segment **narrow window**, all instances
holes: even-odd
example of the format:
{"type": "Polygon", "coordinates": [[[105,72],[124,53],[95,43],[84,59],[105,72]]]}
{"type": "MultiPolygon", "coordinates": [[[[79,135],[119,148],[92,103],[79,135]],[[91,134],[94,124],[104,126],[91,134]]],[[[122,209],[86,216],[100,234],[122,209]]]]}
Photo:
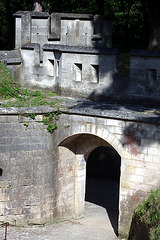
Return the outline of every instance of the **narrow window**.
{"type": "Polygon", "coordinates": [[[74,65],[75,81],[79,82],[82,81],[82,64],[76,63],[74,65]]]}
{"type": "Polygon", "coordinates": [[[56,64],[56,77],[59,77],[59,61],[57,61],[56,64]]]}
{"type": "Polygon", "coordinates": [[[3,173],[3,169],[0,168],[0,175],[1,177],[3,173]]]}
{"type": "Polygon", "coordinates": [[[99,83],[99,65],[91,65],[91,72],[92,76],[91,81],[93,83],[99,83]]]}
{"type": "Polygon", "coordinates": [[[147,74],[149,85],[151,88],[157,88],[157,69],[148,69],[147,72],[147,74]]]}
{"type": "Polygon", "coordinates": [[[48,59],[48,76],[54,76],[54,60],[50,59],[48,59]]]}

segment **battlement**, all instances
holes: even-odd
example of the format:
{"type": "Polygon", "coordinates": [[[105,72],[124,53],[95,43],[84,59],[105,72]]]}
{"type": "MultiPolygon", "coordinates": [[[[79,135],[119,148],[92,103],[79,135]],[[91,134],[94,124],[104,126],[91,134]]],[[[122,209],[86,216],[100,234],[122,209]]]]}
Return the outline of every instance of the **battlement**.
{"type": "Polygon", "coordinates": [[[14,14],[16,23],[16,34],[15,47],[20,48],[27,43],[39,43],[41,47],[45,44],[59,44],[71,46],[106,47],[108,48],[112,46],[112,22],[110,19],[104,18],[98,15],[94,16],[90,14],[80,14],[58,13],[53,13],[50,15],[45,12],[22,12],[20,11],[14,14]]]}

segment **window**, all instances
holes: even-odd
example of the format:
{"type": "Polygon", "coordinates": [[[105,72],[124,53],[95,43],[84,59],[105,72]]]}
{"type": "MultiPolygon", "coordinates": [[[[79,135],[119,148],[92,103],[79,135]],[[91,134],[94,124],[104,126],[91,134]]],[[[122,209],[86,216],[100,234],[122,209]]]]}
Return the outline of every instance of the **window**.
{"type": "Polygon", "coordinates": [[[3,169],[0,168],[0,175],[1,177],[3,173],[3,169]]]}
{"type": "Polygon", "coordinates": [[[56,77],[59,77],[59,61],[57,61],[56,64],[56,77]]]}
{"type": "Polygon", "coordinates": [[[74,69],[75,81],[79,82],[82,81],[82,64],[76,63],[74,65],[74,69]]]}
{"type": "Polygon", "coordinates": [[[54,76],[54,60],[50,59],[48,59],[48,76],[54,76]]]}
{"type": "Polygon", "coordinates": [[[157,69],[148,69],[147,72],[147,76],[149,84],[149,87],[153,88],[157,88],[157,69]]]}
{"type": "Polygon", "coordinates": [[[91,81],[93,83],[99,83],[99,65],[91,65],[91,76],[92,74],[91,81]]]}

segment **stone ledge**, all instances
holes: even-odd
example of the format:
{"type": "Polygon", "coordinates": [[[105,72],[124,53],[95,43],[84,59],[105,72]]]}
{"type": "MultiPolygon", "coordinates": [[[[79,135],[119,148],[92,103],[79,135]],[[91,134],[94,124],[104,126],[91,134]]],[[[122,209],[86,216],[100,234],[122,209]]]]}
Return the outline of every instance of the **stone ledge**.
{"type": "Polygon", "coordinates": [[[15,50],[7,51],[4,50],[0,51],[0,59],[4,65],[15,64],[20,64],[22,62],[21,57],[19,53],[19,51],[15,50]]]}
{"type": "Polygon", "coordinates": [[[130,56],[134,56],[149,57],[160,57],[160,50],[151,50],[137,49],[132,49],[129,53],[130,56]]]}
{"type": "Polygon", "coordinates": [[[34,50],[36,48],[40,48],[40,44],[38,43],[28,43],[24,44],[21,48],[23,51],[23,49],[28,50],[34,50]]]}
{"type": "Polygon", "coordinates": [[[70,46],[55,44],[44,44],[42,47],[43,50],[46,51],[55,51],[53,50],[63,52],[69,53],[67,52],[75,53],[92,54],[111,55],[115,55],[118,54],[119,50],[115,48],[116,49],[109,48],[105,49],[101,48],[90,47],[74,46],[70,46]]]}
{"type": "Polygon", "coordinates": [[[37,12],[23,11],[18,11],[12,15],[15,17],[22,17],[22,15],[26,13],[30,13],[32,18],[48,18],[49,17],[49,13],[45,12],[37,12]]]}
{"type": "Polygon", "coordinates": [[[83,100],[64,97],[57,97],[57,96],[52,98],[53,101],[55,97],[57,99],[58,99],[62,102],[58,102],[54,107],[47,106],[29,107],[16,108],[12,107],[4,108],[0,108],[0,115],[6,115],[4,114],[12,115],[30,113],[34,113],[41,114],[56,111],[58,107],[62,113],[67,114],[86,116],[105,118],[115,119],[120,120],[132,121],[137,122],[154,123],[160,124],[160,108],[153,108],[155,109],[140,106],[136,105],[124,105],[116,103],[98,102],[94,102],[87,100],[83,100]]]}

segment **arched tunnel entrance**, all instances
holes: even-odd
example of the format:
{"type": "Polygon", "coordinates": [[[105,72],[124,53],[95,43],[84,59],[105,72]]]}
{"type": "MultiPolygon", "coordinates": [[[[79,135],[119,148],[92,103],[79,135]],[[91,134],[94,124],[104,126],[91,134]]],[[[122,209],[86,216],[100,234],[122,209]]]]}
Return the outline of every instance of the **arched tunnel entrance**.
{"type": "MultiPolygon", "coordinates": [[[[59,145],[58,160],[58,175],[57,176],[60,180],[57,186],[58,187],[57,208],[58,215],[68,218],[74,217],[75,218],[81,218],[87,212],[85,201],[92,204],[92,205],[99,206],[104,209],[105,213],[109,218],[110,230],[118,234],[119,201],[119,191],[121,159],[120,155],[117,152],[103,137],[88,133],[79,133],[77,134],[71,135],[63,140],[59,145]]],[[[92,221],[95,218],[92,213],[93,219],[87,218],[92,221]]]]}
{"type": "Polygon", "coordinates": [[[105,146],[101,146],[94,149],[90,154],[87,160],[86,171],[86,188],[85,201],[93,203],[106,209],[110,222],[117,236],[118,234],[118,229],[119,207],[119,194],[120,174],[121,158],[119,154],[112,148],[105,146]]]}

